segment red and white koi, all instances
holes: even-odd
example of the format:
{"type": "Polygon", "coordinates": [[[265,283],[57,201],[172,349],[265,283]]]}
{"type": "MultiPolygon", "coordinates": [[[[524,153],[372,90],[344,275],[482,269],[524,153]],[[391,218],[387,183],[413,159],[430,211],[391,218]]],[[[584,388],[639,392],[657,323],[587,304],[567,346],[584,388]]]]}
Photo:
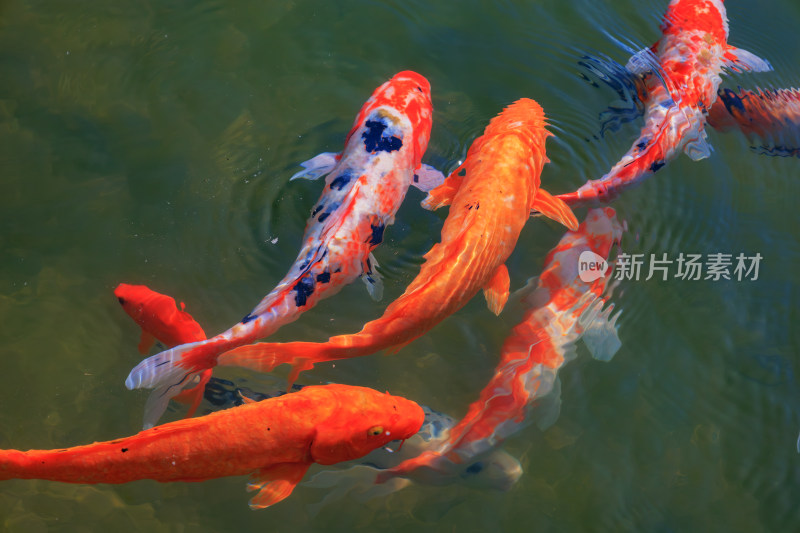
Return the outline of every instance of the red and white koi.
{"type": "Polygon", "coordinates": [[[618,196],[621,191],[636,184],[657,171],[683,151],[695,161],[710,156],[711,149],[706,140],[705,123],[707,114],[716,100],[723,67],[735,71],[771,71],[769,63],[749,52],[726,44],[729,33],[727,14],[722,0],[671,0],[661,26],[662,38],[650,48],[642,51],[632,57],[626,66],[630,71],[644,76],[645,96],[645,124],[638,138],[630,149],[612,169],[600,179],[590,180],[576,191],[558,196],[570,206],[610,201],[618,196]]]}
{"type": "Polygon", "coordinates": [[[449,438],[437,450],[427,451],[377,476],[380,483],[399,475],[429,484],[432,479],[448,478],[453,471],[496,448],[500,443],[532,421],[531,412],[549,399],[555,413],[545,414],[551,424],[557,414],[559,397],[556,392],[558,371],[575,356],[575,342],[582,337],[595,358],[608,361],[621,346],[616,331],[617,314],[612,317],[613,304],[603,309],[605,302],[603,296],[612,269],[607,262],[614,243],[619,243],[623,229],[611,207],[592,209],[577,231],[569,231],[545,259],[546,266],[534,291],[523,297],[522,302],[531,306],[503,344],[499,364],[492,379],[482,391],[478,400],[471,404],[466,415],[450,432],[449,438]],[[605,264],[592,282],[581,280],[579,262],[592,260],[605,264]]]}
{"type": "Polygon", "coordinates": [[[342,154],[321,154],[302,164],[305,170],[293,176],[315,179],[326,174],[324,193],[312,211],[303,240],[303,247],[288,274],[259,304],[238,323],[226,331],[207,340],[178,346],[145,359],[132,370],[126,381],[127,388],[154,388],[153,399],[145,413],[145,427],[154,424],[162,413],[170,397],[178,393],[189,375],[215,366],[219,354],[269,335],[285,324],[293,321],[323,298],[331,296],[362,275],[372,295],[378,299],[382,288],[371,252],[382,240],[385,227],[392,223],[410,184],[426,190],[444,180],[441,173],[420,163],[427,146],[432,123],[432,108],[429,83],[422,75],[404,70],[379,87],[361,109],[346,139],[342,154]]]}

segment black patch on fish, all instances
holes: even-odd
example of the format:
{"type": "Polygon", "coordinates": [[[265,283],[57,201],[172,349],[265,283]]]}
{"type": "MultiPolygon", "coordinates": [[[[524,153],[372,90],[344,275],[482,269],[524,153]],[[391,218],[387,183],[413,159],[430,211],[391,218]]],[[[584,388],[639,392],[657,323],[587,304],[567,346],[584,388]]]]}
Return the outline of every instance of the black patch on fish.
{"type": "Polygon", "coordinates": [[[323,213],[318,216],[318,222],[322,223],[340,206],[340,202],[333,202],[328,205],[326,209],[323,213]]]}
{"type": "Polygon", "coordinates": [[[295,286],[293,290],[296,292],[295,301],[297,308],[306,305],[308,297],[312,295],[315,289],[315,282],[313,277],[307,275],[300,279],[295,286]]]}
{"type": "Polygon", "coordinates": [[[128,448],[122,448],[121,451],[122,453],[126,453],[128,450],[128,448]]]}
{"type": "Polygon", "coordinates": [[[317,213],[325,207],[324,203],[321,203],[313,209],[311,213],[311,216],[312,218],[317,215],[317,213]]]}
{"type": "Polygon", "coordinates": [[[370,237],[366,242],[372,245],[376,246],[382,242],[385,226],[383,223],[378,223],[377,225],[371,224],[371,228],[372,232],[370,237]]]}
{"type": "Polygon", "coordinates": [[[731,115],[735,116],[734,109],[740,113],[745,113],[744,105],[740,97],[732,90],[726,88],[718,90],[718,95],[722,100],[727,110],[731,115]]]}
{"type": "Polygon", "coordinates": [[[417,90],[420,92],[423,92],[420,86],[417,86],[416,89],[417,90]]]}
{"type": "Polygon", "coordinates": [[[361,135],[367,151],[372,153],[381,151],[388,152],[399,150],[403,144],[401,139],[394,136],[384,137],[383,134],[387,127],[385,123],[381,121],[368,120],[365,124],[367,130],[361,135]]]}
{"type": "Polygon", "coordinates": [[[118,297],[118,300],[120,304],[124,306],[126,304],[126,300],[124,298],[120,297],[118,297]]]}
{"type": "Polygon", "coordinates": [[[168,363],[168,361],[164,360],[166,361],[163,361],[155,365],[157,367],[163,366],[164,365],[168,363]]]}
{"type": "Polygon", "coordinates": [[[655,161],[650,167],[651,172],[656,172],[665,165],[665,161],[655,161]]]}
{"type": "Polygon", "coordinates": [[[465,176],[466,174],[466,169],[464,168],[462,168],[457,175],[460,176],[465,176]]]}
{"type": "Polygon", "coordinates": [[[257,318],[257,315],[247,314],[241,321],[242,324],[246,324],[257,318]]]}
{"type": "Polygon", "coordinates": [[[635,145],[640,151],[645,149],[649,142],[649,139],[645,139],[635,145]]]}
{"type": "MultiPolygon", "coordinates": [[[[414,184],[419,182],[419,178],[418,174],[414,174],[413,177],[414,184]]],[[[121,302],[122,304],[122,301],[121,302]]]]}
{"type": "Polygon", "coordinates": [[[330,186],[330,190],[342,190],[352,179],[352,175],[349,171],[341,174],[331,181],[330,186]]]}
{"type": "Polygon", "coordinates": [[[475,474],[480,473],[483,469],[483,464],[480,462],[476,462],[469,466],[465,471],[466,473],[471,474],[475,474]]]}
{"type": "Polygon", "coordinates": [[[331,280],[331,276],[330,272],[326,270],[316,276],[316,282],[321,283],[327,283],[331,280]]]}

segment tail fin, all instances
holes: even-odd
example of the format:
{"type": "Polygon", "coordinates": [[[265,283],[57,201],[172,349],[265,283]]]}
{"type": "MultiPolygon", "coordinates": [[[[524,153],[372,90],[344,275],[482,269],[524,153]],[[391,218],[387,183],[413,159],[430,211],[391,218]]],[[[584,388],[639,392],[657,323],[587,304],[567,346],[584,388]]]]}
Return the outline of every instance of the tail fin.
{"type": "Polygon", "coordinates": [[[159,353],[143,360],[131,371],[125,382],[126,387],[130,390],[138,388],[151,388],[155,389],[147,401],[145,408],[144,420],[145,428],[150,427],[155,424],[166,409],[170,399],[176,396],[188,385],[193,383],[192,376],[197,372],[207,368],[192,368],[197,365],[188,364],[190,355],[194,356],[193,350],[200,346],[204,346],[207,340],[194,343],[188,343],[159,353]]]}

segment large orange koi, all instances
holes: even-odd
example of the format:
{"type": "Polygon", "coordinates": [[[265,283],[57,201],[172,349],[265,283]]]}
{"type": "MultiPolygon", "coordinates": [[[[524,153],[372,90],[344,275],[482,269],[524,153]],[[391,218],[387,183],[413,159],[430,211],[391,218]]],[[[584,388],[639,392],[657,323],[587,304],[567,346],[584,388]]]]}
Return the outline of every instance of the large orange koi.
{"type": "Polygon", "coordinates": [[[447,205],[452,206],[441,231],[441,241],[427,253],[419,274],[400,297],[388,306],[382,317],[366,324],[359,333],[332,337],[325,343],[296,342],[281,344],[265,343],[241,347],[219,357],[219,364],[243,366],[261,371],[269,371],[284,362],[293,366],[290,382],[294,380],[300,371],[309,369],[317,362],[367,355],[386,348],[397,349],[419,337],[464,305],[482,288],[490,309],[499,315],[509,295],[509,277],[505,262],[513,250],[532,209],[542,212],[572,228],[577,228],[577,221],[568,207],[540,188],[540,174],[545,162],[545,140],[550,133],[546,130],[543,109],[534,100],[522,99],[507,107],[500,115],[492,119],[482,135],[473,142],[464,161],[441,185],[430,192],[423,205],[434,209],[447,205]]]}
{"type": "Polygon", "coordinates": [[[225,410],[200,417],[173,422],[149,429],[127,438],[56,450],[0,450],[0,479],[42,479],[73,483],[122,483],[149,478],[160,482],[183,481],[201,481],[220,477],[251,474],[251,481],[247,489],[260,491],[249,503],[252,509],[267,507],[286,498],[301,480],[312,463],[331,464],[359,458],[391,441],[408,439],[418,431],[424,419],[423,410],[412,401],[366,388],[342,385],[308,386],[302,391],[225,410]]]}
{"type": "Polygon", "coordinates": [[[364,277],[371,294],[379,299],[382,288],[371,252],[382,240],[385,227],[391,223],[410,185],[415,185],[426,190],[445,178],[437,171],[420,163],[427,146],[432,122],[432,108],[429,83],[422,75],[404,70],[379,87],[362,107],[346,140],[342,154],[322,154],[302,164],[305,170],[293,176],[315,179],[327,173],[323,194],[311,213],[303,240],[303,247],[288,274],[260,303],[237,324],[226,331],[207,340],[178,346],[145,359],[132,370],[126,381],[127,388],[155,388],[145,410],[145,427],[154,424],[163,412],[170,398],[187,385],[190,375],[216,366],[218,354],[270,335],[283,325],[293,321],[323,298],[331,296],[360,276],[364,277]]]}

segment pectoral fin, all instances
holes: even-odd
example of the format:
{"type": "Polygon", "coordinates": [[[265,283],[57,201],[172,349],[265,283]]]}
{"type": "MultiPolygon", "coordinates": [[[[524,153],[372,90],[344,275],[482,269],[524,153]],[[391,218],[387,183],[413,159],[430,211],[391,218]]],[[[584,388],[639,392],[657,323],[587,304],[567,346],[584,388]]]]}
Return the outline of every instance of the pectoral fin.
{"type": "Polygon", "coordinates": [[[510,289],[510,277],[506,266],[502,264],[497,267],[489,281],[483,288],[484,294],[489,308],[495,315],[499,315],[508,300],[510,289]]]}
{"type": "Polygon", "coordinates": [[[461,175],[464,165],[463,164],[457,168],[438,186],[429,191],[428,195],[422,203],[422,207],[429,210],[435,210],[441,207],[449,205],[463,182],[464,174],[461,175]]]}
{"type": "Polygon", "coordinates": [[[746,50],[741,49],[729,46],[724,55],[725,61],[724,66],[736,72],[748,71],[753,72],[767,72],[773,70],[771,64],[767,61],[746,50]]]}
{"type": "Polygon", "coordinates": [[[138,349],[141,354],[147,354],[153,346],[156,340],[156,338],[151,334],[143,329],[138,346],[138,349]]]}
{"type": "Polygon", "coordinates": [[[625,66],[626,70],[635,75],[643,75],[649,72],[658,70],[659,66],[659,62],[657,57],[651,48],[646,48],[637,52],[630,58],[625,66]]]}
{"type": "Polygon", "coordinates": [[[280,463],[268,467],[262,468],[251,474],[251,481],[247,486],[248,491],[258,490],[258,494],[250,500],[249,505],[251,509],[259,509],[268,507],[283,500],[290,495],[294,488],[302,479],[309,468],[311,463],[280,463]]]}
{"type": "Polygon", "coordinates": [[[331,172],[338,162],[341,154],[333,153],[322,153],[300,164],[300,166],[305,169],[294,174],[290,179],[291,180],[302,178],[314,180],[331,172]]]}
{"type": "Polygon", "coordinates": [[[540,213],[545,216],[563,224],[572,231],[578,230],[578,222],[570,207],[562,200],[553,196],[546,191],[540,188],[537,192],[531,208],[532,210],[540,213]]]}
{"type": "Polygon", "coordinates": [[[438,169],[426,164],[422,164],[420,168],[415,171],[412,183],[414,186],[423,191],[428,192],[442,184],[446,178],[438,169]]]}

